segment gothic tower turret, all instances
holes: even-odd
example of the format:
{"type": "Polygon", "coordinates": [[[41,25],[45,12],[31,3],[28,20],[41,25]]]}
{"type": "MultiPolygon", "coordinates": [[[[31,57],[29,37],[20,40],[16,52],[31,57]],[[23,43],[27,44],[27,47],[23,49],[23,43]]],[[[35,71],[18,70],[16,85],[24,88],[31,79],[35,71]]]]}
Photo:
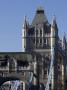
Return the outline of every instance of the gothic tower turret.
{"type": "Polygon", "coordinates": [[[62,38],[62,49],[65,50],[66,48],[66,38],[64,33],[64,36],[62,38]]]}
{"type": "Polygon", "coordinates": [[[28,50],[27,49],[28,44],[27,46],[28,43],[28,37],[27,39],[28,35],[28,30],[29,24],[27,20],[27,17],[25,15],[24,22],[22,32],[22,48],[23,46],[22,51],[24,47],[24,51],[28,50]],[[23,42],[24,42],[24,43],[23,44],[23,42]]]}
{"type": "Polygon", "coordinates": [[[52,75],[51,86],[51,90],[57,90],[57,74],[54,72],[57,72],[57,62],[56,57],[57,53],[56,55],[57,50],[58,38],[58,31],[55,15],[52,20],[51,29],[51,55],[52,69],[52,75]]]}
{"type": "Polygon", "coordinates": [[[59,74],[56,73],[59,72],[58,67],[58,62],[61,60],[58,60],[63,58],[59,58],[59,56],[61,57],[63,53],[60,50],[63,47],[65,50],[66,45],[65,47],[65,37],[63,38],[62,43],[62,47],[61,46],[59,42],[60,41],[62,40],[59,40],[58,31],[57,23],[56,20],[55,16],[53,17],[51,25],[48,21],[43,8],[42,7],[38,7],[35,14],[34,19],[33,19],[31,24],[30,25],[25,17],[24,27],[23,25],[24,35],[24,44],[25,52],[30,52],[32,53],[33,51],[33,72],[35,76],[33,79],[33,84],[34,86],[43,85],[45,86],[45,90],[50,90],[51,87],[51,90],[58,90],[58,84],[56,84],[60,82],[57,81],[59,74]],[[34,54],[35,53],[37,54],[34,54]],[[48,88],[50,89],[47,89],[48,88]]]}
{"type": "Polygon", "coordinates": [[[52,37],[54,38],[50,40],[52,40],[51,43],[52,47],[53,47],[57,44],[58,38],[58,30],[56,21],[56,17],[54,16],[52,20],[51,29],[51,37],[52,37]]]}

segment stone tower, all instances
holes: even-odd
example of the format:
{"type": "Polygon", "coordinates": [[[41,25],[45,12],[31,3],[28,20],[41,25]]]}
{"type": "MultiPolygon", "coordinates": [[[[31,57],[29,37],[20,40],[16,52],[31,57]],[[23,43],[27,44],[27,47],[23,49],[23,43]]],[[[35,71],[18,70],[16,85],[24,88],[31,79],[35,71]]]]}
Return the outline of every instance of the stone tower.
{"type": "Polygon", "coordinates": [[[50,31],[51,33],[50,28],[50,24],[49,24],[44,11],[42,7],[39,7],[36,11],[36,13],[31,25],[29,25],[28,21],[25,20],[24,25],[24,41],[25,51],[29,51],[42,52],[47,48],[47,49],[50,48],[50,37],[49,39],[50,35],[50,31]]]}
{"type": "Polygon", "coordinates": [[[53,17],[51,25],[48,21],[43,8],[42,7],[38,7],[35,14],[34,19],[33,19],[31,24],[29,24],[29,23],[25,18],[24,27],[24,44],[25,52],[32,52],[37,54],[33,57],[34,59],[34,73],[38,76],[37,80],[35,77],[33,81],[34,85],[44,85],[45,87],[45,90],[47,90],[46,88],[50,88],[48,90],[65,90],[63,89],[64,87],[64,75],[65,71],[64,73],[62,69],[64,68],[62,67],[64,64],[64,56],[63,54],[63,58],[61,53],[62,51],[63,53],[62,48],[66,47],[63,45],[64,41],[61,41],[59,38],[58,33],[58,29],[55,16],[53,17]],[[60,70],[62,74],[61,73],[61,78],[62,84],[63,84],[61,89],[59,89],[58,85],[60,81],[60,79],[58,82],[58,79],[60,75],[56,73],[59,72],[58,68],[58,64],[61,68],[61,70],[60,70]],[[59,44],[59,40],[60,42],[60,47],[59,44]],[[60,62],[59,64],[59,60],[60,58],[60,62]],[[48,84],[47,86],[45,85],[48,84]],[[61,62],[61,66],[60,64],[61,62]],[[53,73],[50,73],[51,72],[53,73]]]}

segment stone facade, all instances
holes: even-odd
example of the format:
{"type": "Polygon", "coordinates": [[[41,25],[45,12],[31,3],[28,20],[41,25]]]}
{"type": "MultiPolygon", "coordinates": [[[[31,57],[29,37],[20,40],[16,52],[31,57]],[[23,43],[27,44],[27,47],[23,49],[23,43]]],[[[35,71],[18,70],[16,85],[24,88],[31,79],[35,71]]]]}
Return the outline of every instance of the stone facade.
{"type": "MultiPolygon", "coordinates": [[[[51,22],[51,25],[48,21],[44,11],[42,7],[39,7],[36,11],[34,18],[35,19],[33,19],[31,24],[29,24],[29,21],[28,23],[26,16],[25,18],[24,27],[23,25],[24,31],[24,47],[26,52],[33,52],[38,54],[37,56],[33,56],[37,59],[34,61],[37,63],[37,67],[38,69],[34,71],[38,74],[39,81],[39,85],[42,84],[44,84],[45,88],[45,89],[48,90],[50,89],[47,89],[46,88],[51,88],[51,90],[65,90],[66,76],[67,78],[66,74],[67,70],[66,71],[67,63],[66,61],[67,57],[67,43],[65,35],[64,35],[62,39],[59,38],[58,32],[58,28],[55,16],[53,16],[53,18],[51,22]],[[45,85],[48,84],[47,86],[45,85]]],[[[36,79],[36,82],[34,82],[35,85],[37,81],[36,79]]],[[[34,66],[36,67],[35,64],[34,66]]]]}
{"type": "MultiPolygon", "coordinates": [[[[28,23],[26,16],[24,22],[23,29],[24,33],[23,31],[22,42],[24,39],[24,52],[0,52],[0,76],[5,77],[17,77],[17,78],[25,83],[24,85],[21,84],[19,88],[24,88],[23,89],[24,90],[29,90],[29,83],[32,83],[34,90],[36,90],[40,88],[40,90],[66,90],[67,86],[67,60],[66,62],[67,56],[67,43],[65,35],[64,36],[61,40],[59,37],[58,32],[58,28],[55,16],[53,18],[51,24],[48,21],[43,8],[42,7],[38,7],[36,11],[35,16],[31,24],[28,23]]],[[[8,86],[8,90],[10,90],[9,88],[8,86]]],[[[4,84],[7,85],[9,84],[4,84]]]]}

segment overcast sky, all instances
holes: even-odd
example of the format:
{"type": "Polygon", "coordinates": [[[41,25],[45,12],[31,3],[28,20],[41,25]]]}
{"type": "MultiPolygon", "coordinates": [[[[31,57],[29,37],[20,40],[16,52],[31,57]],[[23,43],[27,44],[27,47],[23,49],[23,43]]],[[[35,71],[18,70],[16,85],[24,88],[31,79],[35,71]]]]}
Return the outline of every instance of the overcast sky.
{"type": "Polygon", "coordinates": [[[55,15],[57,20],[59,32],[60,37],[61,36],[63,36],[63,34],[65,31],[67,35],[67,0],[0,0],[0,52],[6,51],[9,52],[14,52],[23,50],[21,48],[21,41],[22,41],[21,39],[22,27],[24,19],[25,14],[27,16],[30,23],[31,23],[33,18],[35,14],[36,9],[38,6],[42,6],[44,8],[46,16],[47,16],[49,22],[50,24],[53,16],[54,15],[55,15]]]}

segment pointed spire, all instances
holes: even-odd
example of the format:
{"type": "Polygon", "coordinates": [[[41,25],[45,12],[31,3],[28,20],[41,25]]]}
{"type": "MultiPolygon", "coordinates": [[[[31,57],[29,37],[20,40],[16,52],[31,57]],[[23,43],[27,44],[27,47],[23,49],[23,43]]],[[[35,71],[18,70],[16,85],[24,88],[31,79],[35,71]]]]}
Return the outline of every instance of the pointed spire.
{"type": "Polygon", "coordinates": [[[56,35],[56,28],[55,27],[56,23],[56,19],[55,14],[52,19],[51,26],[51,33],[52,37],[55,37],[56,35]]]}
{"type": "Polygon", "coordinates": [[[56,37],[58,38],[58,29],[56,21],[56,16],[54,14],[52,21],[51,26],[54,31],[53,31],[56,37]]]}
{"type": "Polygon", "coordinates": [[[65,44],[66,42],[66,33],[64,31],[64,33],[63,40],[65,44]]]}
{"type": "Polygon", "coordinates": [[[56,16],[54,14],[51,25],[54,27],[57,25],[56,22],[56,16]]]}
{"type": "Polygon", "coordinates": [[[25,28],[26,29],[29,25],[29,23],[27,19],[27,16],[24,17],[24,21],[23,28],[25,28]]]}
{"type": "Polygon", "coordinates": [[[66,45],[66,33],[64,31],[64,34],[62,38],[62,48],[65,49],[66,45]]]}

